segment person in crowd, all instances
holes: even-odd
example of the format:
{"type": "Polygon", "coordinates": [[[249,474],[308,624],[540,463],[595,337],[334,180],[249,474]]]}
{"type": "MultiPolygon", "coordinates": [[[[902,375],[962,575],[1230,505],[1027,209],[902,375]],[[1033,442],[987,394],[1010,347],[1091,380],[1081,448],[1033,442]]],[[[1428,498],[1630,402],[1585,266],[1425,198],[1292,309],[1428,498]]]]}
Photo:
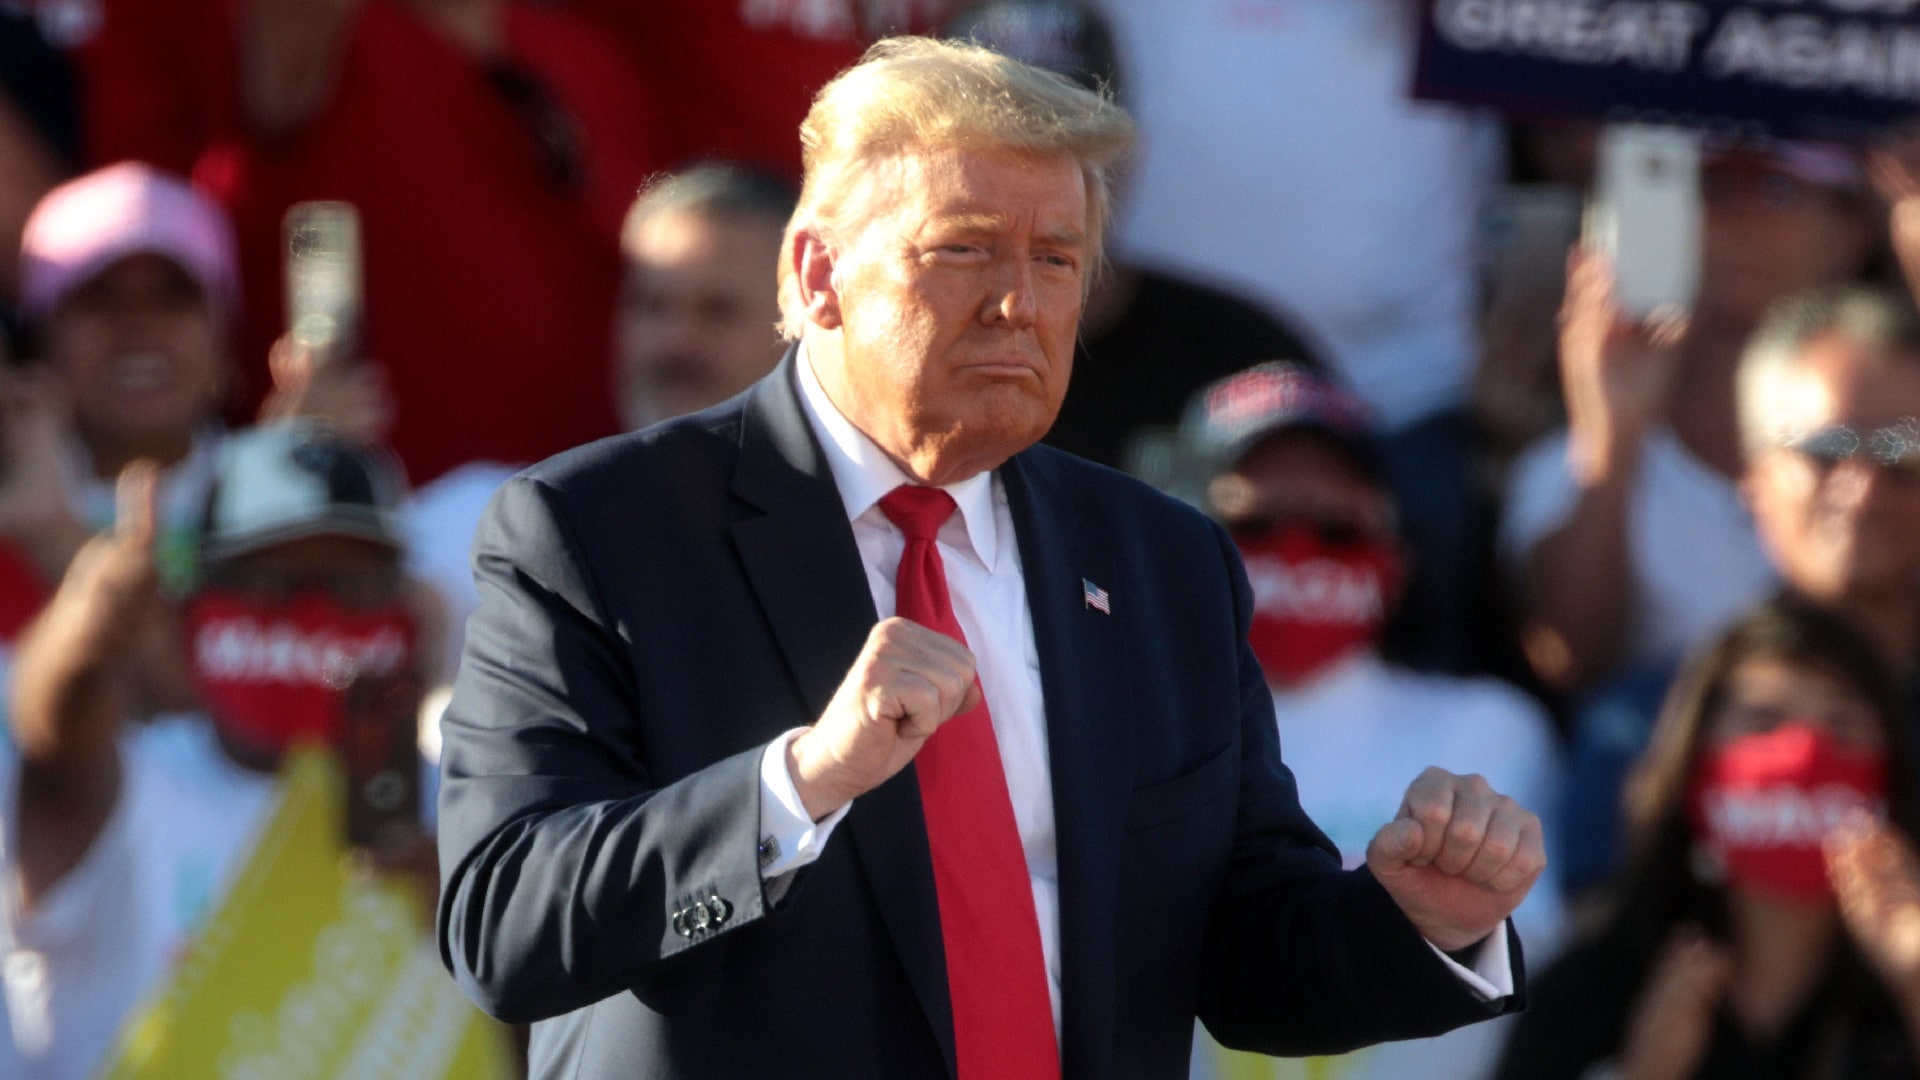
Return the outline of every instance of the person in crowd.
{"type": "MultiPolygon", "coordinates": [[[[1122,254],[1115,254],[1088,294],[1068,395],[1046,440],[1051,445],[1116,468],[1151,467],[1151,434],[1172,430],[1186,401],[1199,387],[1259,362],[1284,357],[1308,365],[1319,361],[1300,332],[1248,301],[1223,290],[1122,254]]],[[[970,41],[1109,93],[1125,105],[1128,89],[1106,17],[1085,0],[986,0],[954,12],[941,30],[945,37],[970,41]]],[[[1124,213],[1126,163],[1116,169],[1116,201],[1124,213]]]]}
{"type": "Polygon", "coordinates": [[[802,131],[809,169],[780,263],[783,328],[795,343],[772,374],[726,405],[551,458],[504,485],[475,536],[480,596],[443,733],[441,949],[459,985],[498,1017],[532,1021],[533,1070],[582,1076],[830,1075],[843,1078],[1174,1076],[1187,1064],[1196,1014],[1228,1043],[1297,1054],[1439,1031],[1505,1011],[1523,985],[1507,918],[1545,867],[1536,818],[1480,779],[1425,770],[1371,844],[1367,871],[1347,872],[1300,807],[1279,755],[1271,705],[1246,639],[1250,595],[1226,534],[1191,508],[1039,441],[1065,395],[1079,313],[1106,226],[1105,170],[1132,142],[1125,113],[1069,81],[975,46],[906,37],[881,43],[820,93],[802,131]]]}
{"type": "Polygon", "coordinates": [[[1559,353],[1569,427],[1531,448],[1513,469],[1503,527],[1503,547],[1520,583],[1529,658],[1545,683],[1558,690],[1581,691],[1639,671],[1658,672],[1653,697],[1683,651],[1768,590],[1773,577],[1735,488],[1744,464],[1733,385],[1742,350],[1770,304],[1810,288],[1848,280],[1861,273],[1873,234],[1859,165],[1850,151],[1793,143],[1765,152],[1734,147],[1711,150],[1702,163],[1703,237],[1699,295],[1684,325],[1663,313],[1641,326],[1623,317],[1614,300],[1611,269],[1600,255],[1577,250],[1571,258],[1559,353]]]}
{"type": "MultiPolygon", "coordinates": [[[[1382,659],[1377,644],[1405,581],[1407,555],[1366,405],[1324,375],[1294,364],[1269,362],[1217,382],[1194,397],[1183,432],[1214,467],[1207,508],[1233,535],[1253,588],[1252,647],[1272,691],[1281,744],[1298,781],[1302,805],[1339,848],[1345,865],[1360,866],[1375,828],[1398,809],[1404,778],[1428,764],[1479,775],[1526,804],[1552,807],[1558,799],[1561,767],[1557,742],[1545,712],[1533,699],[1499,680],[1415,672],[1382,659]]],[[[1508,1027],[1505,1019],[1426,1040],[1390,1043],[1321,1064],[1323,1077],[1479,1078],[1488,1075],[1508,1027]]],[[[1550,869],[1513,916],[1533,964],[1550,959],[1564,931],[1561,898],[1550,869]]],[[[1208,1047],[1196,1076],[1262,1075],[1250,1059],[1230,1064],[1217,1047],[1208,1047]]]]}
{"type": "Polygon", "coordinates": [[[1739,372],[1740,423],[1747,458],[1741,487],[1770,560],[1788,589],[1841,614],[1860,630],[1902,684],[1913,688],[1920,673],[1920,312],[1909,295],[1857,285],[1817,292],[1788,300],[1769,313],[1748,348],[1739,372]]]}
{"type": "Polygon", "coordinates": [[[629,58],[594,23],[567,7],[502,0],[245,0],[236,21],[239,121],[197,161],[194,180],[228,209],[235,222],[248,304],[239,339],[251,402],[268,384],[260,359],[284,330],[285,214],[303,200],[339,200],[355,206],[360,224],[365,307],[355,359],[383,367],[392,403],[391,443],[419,485],[471,460],[526,462],[619,430],[609,394],[620,226],[636,189],[670,161],[658,105],[629,58]]]}
{"type": "Polygon", "coordinates": [[[90,173],[52,190],[36,207],[23,232],[20,310],[33,346],[28,365],[2,374],[10,404],[6,470],[0,474],[0,534],[30,557],[49,584],[60,579],[71,556],[89,534],[112,521],[114,479],[132,460],[147,459],[159,465],[159,560],[168,588],[184,588],[194,567],[199,512],[205,501],[232,379],[229,335],[240,301],[231,227],[221,209],[182,180],[148,166],[127,162],[90,173]]]}
{"type": "Polygon", "coordinates": [[[1480,216],[1502,171],[1501,132],[1490,114],[1408,99],[1422,7],[1399,0],[1294,0],[1278,3],[1237,0],[1131,0],[1109,5],[1143,131],[1143,152],[1118,240],[1130,257],[1225,284],[1303,327],[1331,368],[1373,408],[1382,430],[1383,461],[1418,561],[1403,604],[1400,652],[1419,667],[1459,671],[1483,666],[1490,652],[1484,517],[1468,405],[1477,360],[1480,216]]]}
{"type": "Polygon", "coordinates": [[[615,394],[623,424],[628,431],[716,404],[743,390],[771,370],[784,348],[777,329],[779,313],[773,280],[784,230],[798,197],[796,188],[782,180],[725,163],[704,163],[652,182],[628,211],[622,231],[624,278],[618,314],[615,394]]]}
{"type": "Polygon", "coordinates": [[[1701,1080],[1764,1077],[1863,1080],[1920,1076],[1920,956],[1912,937],[1920,918],[1920,862],[1913,849],[1920,827],[1911,736],[1893,682],[1876,649],[1834,613],[1799,598],[1780,598],[1741,617],[1700,649],[1676,681],[1628,797],[1634,855],[1615,907],[1595,932],[1538,979],[1497,1074],[1505,1080],[1558,1080],[1603,1075],[1629,1080],[1701,1080]]]}
{"type": "MultiPolygon", "coordinates": [[[[14,750],[0,756],[0,812],[9,840],[2,865],[11,884],[0,907],[0,1013],[0,1074],[32,1080],[76,1080],[94,1074],[130,1007],[165,976],[244,858],[271,796],[274,769],[289,746],[302,739],[338,740],[340,690],[320,664],[286,662],[286,658],[331,653],[351,660],[363,676],[417,677],[416,665],[435,651],[411,604],[402,566],[401,475],[390,457],[310,425],[286,422],[234,434],[219,447],[201,540],[202,571],[192,595],[178,602],[161,591],[155,549],[160,523],[157,468],[144,458],[124,468],[117,487],[122,506],[114,526],[82,547],[16,653],[10,722],[14,750]],[[196,690],[196,707],[136,725],[125,683],[131,634],[162,620],[196,690]]],[[[381,841],[394,856],[421,851],[421,833],[408,830],[381,841]]]]}
{"type": "Polygon", "coordinates": [[[1523,648],[1537,677],[1567,701],[1571,787],[1559,864],[1569,891],[1601,883],[1615,869],[1618,783],[1643,744],[1680,656],[1740,610],[1771,592],[1778,580],[1738,486],[1745,467],[1735,384],[1743,350],[1769,305],[1810,288],[1852,279],[1861,273],[1872,238],[1867,195],[1855,154],[1826,145],[1784,144],[1766,150],[1710,145],[1702,163],[1703,236],[1700,289],[1690,318],[1663,311],[1638,324],[1624,317],[1615,300],[1611,268],[1599,254],[1577,249],[1570,255],[1559,356],[1569,425],[1525,451],[1512,470],[1501,529],[1503,557],[1516,587],[1523,648]]]}
{"type": "MultiPolygon", "coordinates": [[[[1756,329],[1737,370],[1736,393],[1744,462],[1739,478],[1740,499],[1766,557],[1766,569],[1789,590],[1829,607],[1855,623],[1903,683],[1913,689],[1920,666],[1920,483],[1911,478],[1920,457],[1920,319],[1909,296],[1879,288],[1850,285],[1803,294],[1777,303],[1756,329]]],[[[1602,881],[1618,859],[1618,785],[1651,732],[1652,712],[1630,708],[1617,696],[1589,714],[1575,734],[1573,781],[1568,791],[1566,862],[1582,883],[1602,881]]]]}
{"type": "MultiPolygon", "coordinates": [[[[614,376],[609,390],[624,425],[631,430],[721,403],[767,373],[782,354],[775,273],[783,232],[798,192],[778,177],[727,163],[709,162],[657,178],[634,200],[622,231],[623,285],[616,317],[614,376]]],[[[413,564],[447,598],[451,627],[461,626],[478,601],[468,563],[470,540],[488,498],[519,465],[475,461],[416,489],[409,523],[413,564]]],[[[450,635],[449,672],[461,646],[458,632],[450,635]]]]}

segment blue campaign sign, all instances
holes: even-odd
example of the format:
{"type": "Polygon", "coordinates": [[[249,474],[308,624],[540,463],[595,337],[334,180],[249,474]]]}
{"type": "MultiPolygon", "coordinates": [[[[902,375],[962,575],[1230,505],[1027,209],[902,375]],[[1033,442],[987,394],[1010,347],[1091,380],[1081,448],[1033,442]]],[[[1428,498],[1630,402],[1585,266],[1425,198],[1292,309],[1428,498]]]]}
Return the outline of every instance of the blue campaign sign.
{"type": "Polygon", "coordinates": [[[1844,138],[1863,136],[1920,116],[1920,0],[1426,0],[1415,92],[1418,97],[1495,106],[1511,114],[1535,118],[1575,117],[1671,123],[1785,137],[1844,138]]]}

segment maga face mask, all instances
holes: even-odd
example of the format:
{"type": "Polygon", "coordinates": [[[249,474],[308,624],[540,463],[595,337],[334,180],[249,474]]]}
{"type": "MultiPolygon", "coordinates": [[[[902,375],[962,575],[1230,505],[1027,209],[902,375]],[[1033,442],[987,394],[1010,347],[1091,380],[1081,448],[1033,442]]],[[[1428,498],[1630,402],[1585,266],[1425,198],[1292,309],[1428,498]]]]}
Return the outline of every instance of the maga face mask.
{"type": "Polygon", "coordinates": [[[1249,634],[1250,643],[1270,683],[1290,687],[1305,682],[1336,661],[1376,641],[1386,621],[1388,606],[1400,584],[1403,563],[1394,544],[1368,536],[1344,542],[1328,540],[1313,523],[1281,523],[1260,536],[1237,539],[1253,591],[1255,608],[1249,634]]]}
{"type": "Polygon", "coordinates": [[[285,604],[262,604],[239,592],[211,589],[199,593],[188,605],[187,622],[195,681],[215,721],[225,733],[247,747],[278,755],[298,741],[337,742],[343,694],[356,677],[391,675],[412,665],[416,633],[410,613],[398,604],[367,610],[347,609],[322,592],[300,593],[285,604]]]}
{"type": "Polygon", "coordinates": [[[1766,732],[1742,736],[1704,754],[1696,768],[1687,803],[1697,845],[1725,867],[1728,884],[1802,903],[1825,903],[1833,899],[1821,846],[1823,838],[1854,812],[1863,810],[1882,818],[1885,812],[1885,762],[1880,752],[1841,745],[1824,727],[1800,720],[1786,722],[1766,732]]]}

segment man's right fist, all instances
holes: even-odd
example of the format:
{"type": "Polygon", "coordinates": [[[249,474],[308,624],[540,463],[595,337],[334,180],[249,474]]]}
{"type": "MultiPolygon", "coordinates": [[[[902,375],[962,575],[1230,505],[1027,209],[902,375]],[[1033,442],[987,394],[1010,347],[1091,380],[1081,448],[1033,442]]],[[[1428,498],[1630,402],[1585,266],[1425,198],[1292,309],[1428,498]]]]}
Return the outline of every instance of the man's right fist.
{"type": "Polygon", "coordinates": [[[958,640],[904,618],[892,617],[875,624],[863,649],[817,723],[788,743],[787,764],[805,809],[816,822],[900,772],[941,724],[976,707],[981,701],[973,653],[958,640]]]}

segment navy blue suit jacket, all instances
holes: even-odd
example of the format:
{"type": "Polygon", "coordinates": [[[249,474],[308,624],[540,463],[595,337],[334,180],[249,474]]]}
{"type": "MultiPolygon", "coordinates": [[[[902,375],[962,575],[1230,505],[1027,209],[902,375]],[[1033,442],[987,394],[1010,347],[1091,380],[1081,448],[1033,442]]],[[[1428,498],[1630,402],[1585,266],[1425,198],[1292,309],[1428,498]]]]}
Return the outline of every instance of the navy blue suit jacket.
{"type": "MultiPolygon", "coordinates": [[[[534,1024],[535,1076],[932,1080],[954,1076],[953,1042],[933,879],[912,767],[858,800],[823,852],[775,905],[764,893],[756,861],[760,754],[771,739],[820,715],[877,620],[844,507],[796,397],[790,356],[768,379],[719,408],[563,454],[511,480],[493,500],[474,544],[480,599],[443,733],[441,949],[461,986],[495,1016],[534,1024]],[[700,904],[724,919],[688,919],[700,904]]],[[[1366,872],[1342,872],[1331,845],[1303,813],[1279,751],[1268,689],[1246,643],[1250,594],[1230,539],[1202,515],[1112,471],[1037,445],[1001,467],[1024,569],[1044,691],[1058,846],[1065,1077],[1184,1077],[1195,1015],[1225,1043],[1275,1053],[1333,1052],[1384,1039],[1426,1035],[1492,1015],[1444,966],[1366,872]],[[1111,614],[1085,604],[1083,578],[1110,591],[1111,614]]]]}

